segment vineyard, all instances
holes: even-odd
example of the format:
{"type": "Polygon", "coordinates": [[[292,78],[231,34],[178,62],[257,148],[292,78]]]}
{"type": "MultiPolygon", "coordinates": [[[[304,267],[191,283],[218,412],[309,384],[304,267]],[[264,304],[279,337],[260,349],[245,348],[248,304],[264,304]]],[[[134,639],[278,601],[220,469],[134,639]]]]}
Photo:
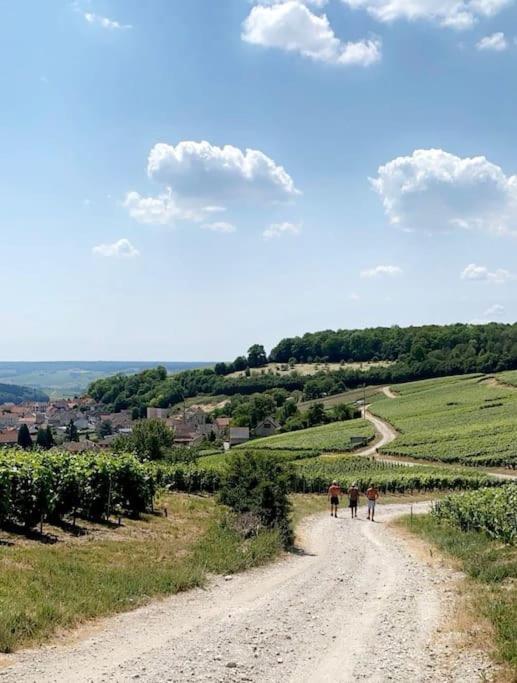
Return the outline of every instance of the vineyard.
{"type": "MultiPolygon", "coordinates": [[[[253,450],[262,449],[310,450],[314,449],[320,452],[346,452],[351,450],[351,437],[363,437],[369,440],[374,437],[374,429],[370,423],[360,418],[343,422],[338,422],[293,432],[286,433],[255,440],[253,444],[253,450]]],[[[250,446],[246,444],[238,448],[245,449],[250,446]]]]}
{"type": "MultiPolygon", "coordinates": [[[[86,453],[78,455],[56,452],[41,452],[27,453],[16,449],[0,451],[0,524],[16,525],[27,529],[34,528],[44,520],[55,521],[78,516],[94,520],[116,515],[136,516],[152,508],[154,496],[159,489],[192,493],[213,493],[219,490],[226,463],[231,455],[217,454],[204,456],[192,464],[159,462],[141,463],[132,454],[86,453]]],[[[330,457],[320,456],[318,450],[252,449],[255,454],[267,454],[284,463],[290,472],[290,491],[295,492],[325,492],[331,480],[337,478],[344,487],[356,480],[363,491],[373,480],[382,491],[399,492],[468,489],[499,483],[481,474],[466,468],[407,467],[389,463],[380,463],[359,457],[349,456],[330,457]]]]}
{"type": "Polygon", "coordinates": [[[68,515],[81,515],[93,519],[98,519],[111,513],[136,515],[150,507],[156,486],[156,479],[146,466],[142,464],[132,455],[123,455],[88,453],[73,456],[67,453],[40,452],[30,453],[12,449],[0,452],[0,524],[9,523],[31,528],[44,519],[58,520],[68,515]]]}
{"type": "Polygon", "coordinates": [[[517,426],[515,418],[517,411],[517,391],[511,387],[498,384],[495,379],[477,375],[423,381],[399,385],[395,388],[398,396],[395,400],[380,396],[371,406],[372,412],[391,423],[400,433],[397,439],[382,449],[383,453],[471,465],[516,467],[517,463],[517,426]]]}
{"type": "Polygon", "coordinates": [[[463,530],[482,530],[492,537],[501,540],[506,543],[515,544],[517,540],[517,484],[512,483],[495,489],[488,489],[478,492],[467,492],[450,496],[437,503],[433,512],[436,518],[449,522],[463,530]]]}
{"type": "Polygon", "coordinates": [[[361,457],[347,456],[332,458],[324,457],[295,463],[291,482],[292,490],[298,492],[326,492],[330,481],[336,479],[344,489],[348,488],[354,481],[363,493],[371,483],[375,483],[381,492],[388,493],[410,493],[427,491],[463,489],[475,489],[486,486],[496,485],[500,482],[467,468],[446,468],[423,466],[408,467],[400,464],[372,461],[361,457]]]}

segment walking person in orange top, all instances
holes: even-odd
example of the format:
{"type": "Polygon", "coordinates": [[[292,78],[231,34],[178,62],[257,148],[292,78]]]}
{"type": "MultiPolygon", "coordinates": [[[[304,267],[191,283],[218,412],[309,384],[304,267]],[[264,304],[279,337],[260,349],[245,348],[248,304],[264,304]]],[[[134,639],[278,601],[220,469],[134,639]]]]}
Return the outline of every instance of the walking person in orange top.
{"type": "Polygon", "coordinates": [[[368,520],[374,521],[375,507],[380,494],[374,483],[371,483],[366,493],[367,501],[367,508],[368,512],[367,517],[368,520]]]}
{"type": "Polygon", "coordinates": [[[328,490],[328,498],[330,501],[330,515],[337,518],[337,509],[339,505],[339,497],[342,493],[341,488],[338,483],[338,482],[334,480],[328,490]]]}

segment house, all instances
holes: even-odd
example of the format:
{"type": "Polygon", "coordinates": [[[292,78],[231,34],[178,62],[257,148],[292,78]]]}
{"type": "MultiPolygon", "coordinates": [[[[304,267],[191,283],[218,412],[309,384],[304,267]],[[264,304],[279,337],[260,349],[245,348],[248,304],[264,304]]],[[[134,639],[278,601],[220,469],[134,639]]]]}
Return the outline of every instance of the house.
{"type": "Polygon", "coordinates": [[[104,421],[110,422],[112,427],[113,432],[120,432],[131,433],[133,425],[133,421],[131,417],[131,411],[121,411],[120,413],[102,414],[100,417],[101,422],[104,421]]]}
{"type": "Polygon", "coordinates": [[[221,437],[226,434],[230,426],[231,418],[227,417],[217,417],[214,421],[213,426],[217,437],[221,437]]]}
{"type": "Polygon", "coordinates": [[[64,442],[60,448],[65,450],[70,453],[75,454],[82,453],[86,451],[99,450],[99,445],[93,441],[87,440],[76,442],[64,442]]]}
{"type": "Polygon", "coordinates": [[[197,445],[203,441],[204,437],[203,433],[193,430],[189,425],[182,423],[184,424],[177,424],[174,428],[174,445],[186,446],[188,447],[197,445]]]}
{"type": "Polygon", "coordinates": [[[257,437],[264,437],[269,436],[277,432],[281,425],[272,417],[268,417],[258,423],[254,431],[254,432],[257,437]]]}
{"type": "Polygon", "coordinates": [[[17,429],[11,429],[0,432],[0,446],[11,446],[17,444],[18,433],[17,429]]]}
{"type": "Polygon", "coordinates": [[[237,445],[247,442],[250,438],[250,431],[248,427],[230,427],[229,432],[229,442],[230,448],[237,445]]]}
{"type": "Polygon", "coordinates": [[[149,407],[147,409],[147,419],[156,419],[165,420],[167,419],[169,410],[166,408],[149,407]]]}

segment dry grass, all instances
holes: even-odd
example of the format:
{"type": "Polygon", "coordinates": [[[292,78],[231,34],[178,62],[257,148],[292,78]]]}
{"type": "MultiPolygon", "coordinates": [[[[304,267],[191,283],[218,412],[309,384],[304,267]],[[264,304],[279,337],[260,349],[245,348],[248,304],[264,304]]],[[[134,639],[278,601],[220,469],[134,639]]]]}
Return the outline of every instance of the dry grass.
{"type": "Polygon", "coordinates": [[[281,549],[277,533],[265,532],[246,542],[233,529],[224,523],[225,510],[209,498],[177,494],[166,497],[169,516],[147,515],[140,520],[125,520],[122,526],[85,525],[84,536],[73,536],[60,529],[45,527],[46,541],[2,534],[3,544],[0,548],[0,651],[7,652],[27,644],[41,642],[63,629],[77,626],[87,620],[130,609],[145,603],[154,597],[173,593],[203,584],[207,572],[229,573],[260,564],[276,556],[281,549]]]}
{"type": "Polygon", "coordinates": [[[431,562],[445,564],[468,575],[459,584],[460,601],[454,616],[455,627],[461,632],[465,646],[483,650],[501,664],[502,668],[497,680],[503,683],[517,682],[517,548],[492,540],[481,532],[464,532],[456,528],[441,523],[430,515],[416,516],[412,522],[406,517],[396,521],[400,528],[422,539],[420,550],[431,562]]]}
{"type": "MultiPolygon", "coordinates": [[[[277,363],[268,363],[265,367],[249,369],[252,376],[263,374],[268,372],[278,374],[281,376],[290,374],[294,369],[299,375],[306,376],[315,374],[319,372],[334,372],[341,369],[345,370],[349,369],[367,371],[371,368],[376,367],[387,367],[393,363],[390,361],[379,361],[375,362],[366,362],[362,363],[358,362],[344,363],[297,363],[292,367],[287,364],[277,363]]],[[[228,375],[230,377],[245,377],[245,371],[237,371],[228,375]]]]}

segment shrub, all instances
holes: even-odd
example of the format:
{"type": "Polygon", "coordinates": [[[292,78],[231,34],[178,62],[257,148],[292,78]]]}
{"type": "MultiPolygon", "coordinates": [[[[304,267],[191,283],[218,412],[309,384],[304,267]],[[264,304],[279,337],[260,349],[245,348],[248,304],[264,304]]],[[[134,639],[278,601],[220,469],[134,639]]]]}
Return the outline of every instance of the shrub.
{"type": "Polygon", "coordinates": [[[264,528],[278,529],[285,547],[293,543],[293,533],[290,520],[290,504],[288,498],[288,472],[273,456],[265,455],[258,456],[252,452],[242,453],[238,453],[230,457],[227,468],[224,474],[219,496],[222,503],[227,505],[239,514],[252,514],[257,516],[264,528]]]}

